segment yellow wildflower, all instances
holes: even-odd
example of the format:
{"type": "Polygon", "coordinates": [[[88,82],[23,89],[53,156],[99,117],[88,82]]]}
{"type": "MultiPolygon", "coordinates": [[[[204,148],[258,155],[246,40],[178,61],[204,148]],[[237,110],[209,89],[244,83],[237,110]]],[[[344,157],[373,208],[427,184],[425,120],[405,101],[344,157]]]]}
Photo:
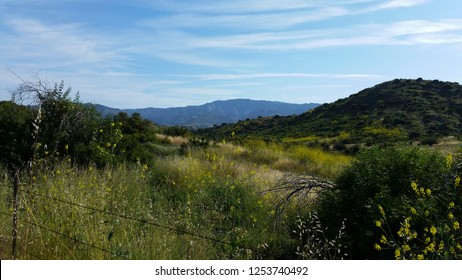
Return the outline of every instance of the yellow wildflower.
{"type": "Polygon", "coordinates": [[[452,220],[454,217],[452,213],[453,212],[449,212],[448,214],[448,218],[452,220]]]}
{"type": "Polygon", "coordinates": [[[430,232],[433,234],[431,235],[435,235],[437,231],[437,230],[433,225],[430,229],[430,232]]]}
{"type": "Polygon", "coordinates": [[[461,179],[460,176],[458,176],[455,178],[454,185],[456,187],[458,187],[460,184],[461,179]]]}
{"type": "Polygon", "coordinates": [[[403,250],[406,252],[411,250],[410,246],[408,244],[404,244],[406,245],[403,245],[403,250]]]}
{"type": "Polygon", "coordinates": [[[457,221],[456,220],[453,224],[453,228],[456,230],[460,228],[459,222],[457,221]]]}
{"type": "Polygon", "coordinates": [[[434,242],[430,243],[426,248],[426,250],[429,252],[434,252],[435,250],[435,246],[436,246],[434,242]]]}
{"type": "Polygon", "coordinates": [[[380,245],[376,243],[375,245],[374,243],[374,249],[380,251],[382,249],[380,245]]]}
{"type": "Polygon", "coordinates": [[[381,227],[381,223],[378,219],[375,224],[376,226],[380,228],[381,227]]]}
{"type": "Polygon", "coordinates": [[[415,208],[413,207],[411,207],[410,210],[412,214],[417,215],[417,212],[415,208]]]}
{"type": "Polygon", "coordinates": [[[453,162],[453,156],[450,154],[448,154],[446,158],[447,167],[450,168],[452,166],[453,162]]]}
{"type": "Polygon", "coordinates": [[[386,243],[388,242],[386,237],[383,235],[382,236],[380,242],[380,243],[384,244],[388,244],[386,243]]]}
{"type": "Polygon", "coordinates": [[[424,260],[424,255],[423,254],[419,254],[417,257],[418,260],[424,260]]]}
{"type": "Polygon", "coordinates": [[[450,209],[454,208],[455,205],[454,202],[450,202],[449,205],[448,209],[450,209]]]}
{"type": "Polygon", "coordinates": [[[431,196],[431,190],[427,188],[426,191],[427,196],[431,196]]]}
{"type": "Polygon", "coordinates": [[[398,236],[403,237],[404,235],[404,228],[402,227],[401,226],[398,232],[397,231],[398,236]]]}
{"type": "Polygon", "coordinates": [[[412,181],[411,186],[415,193],[416,192],[418,195],[418,190],[417,185],[414,181],[413,183],[412,181]]]}
{"type": "Polygon", "coordinates": [[[401,257],[401,250],[400,249],[396,249],[395,252],[395,258],[398,259],[401,257]]]}
{"type": "Polygon", "coordinates": [[[385,212],[382,206],[380,205],[378,205],[379,210],[382,216],[385,217],[385,212]]]}
{"type": "Polygon", "coordinates": [[[425,190],[422,186],[420,189],[420,194],[424,195],[425,194],[425,190]]]}
{"type": "Polygon", "coordinates": [[[438,250],[441,254],[444,250],[444,246],[445,247],[444,241],[440,241],[438,248],[438,250]]]}

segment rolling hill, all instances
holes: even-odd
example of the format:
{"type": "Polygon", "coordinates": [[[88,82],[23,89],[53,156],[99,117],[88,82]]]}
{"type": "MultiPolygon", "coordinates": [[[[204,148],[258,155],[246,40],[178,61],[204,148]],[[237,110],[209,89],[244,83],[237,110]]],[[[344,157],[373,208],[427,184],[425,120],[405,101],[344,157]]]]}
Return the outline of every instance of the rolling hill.
{"type": "Polygon", "coordinates": [[[434,80],[425,80],[420,79],[397,79],[365,89],[348,97],[329,104],[325,104],[300,115],[284,117],[263,117],[241,122],[231,125],[226,125],[197,131],[201,135],[217,139],[224,138],[229,138],[231,134],[241,137],[254,136],[271,139],[296,139],[310,136],[319,137],[341,137],[345,143],[351,143],[365,141],[379,142],[400,141],[433,141],[446,136],[458,136],[462,134],[462,87],[459,83],[445,82],[434,80]]]}
{"type": "Polygon", "coordinates": [[[245,99],[234,99],[225,101],[216,101],[202,105],[197,106],[193,106],[166,108],[120,109],[116,109],[100,105],[96,105],[97,110],[104,115],[109,114],[116,114],[120,112],[125,112],[129,114],[136,112],[140,113],[142,117],[161,125],[170,126],[178,125],[193,128],[203,128],[225,123],[234,123],[241,120],[256,118],[260,116],[264,117],[269,116],[286,116],[296,114],[300,114],[320,105],[314,103],[306,104],[295,104],[271,101],[260,101],[245,99]]]}

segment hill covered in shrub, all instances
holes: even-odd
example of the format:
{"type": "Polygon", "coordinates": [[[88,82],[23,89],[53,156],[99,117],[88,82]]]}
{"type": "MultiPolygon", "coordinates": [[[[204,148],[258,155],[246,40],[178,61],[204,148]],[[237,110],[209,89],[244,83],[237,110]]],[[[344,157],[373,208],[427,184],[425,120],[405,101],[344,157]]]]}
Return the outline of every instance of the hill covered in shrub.
{"type": "Polygon", "coordinates": [[[430,144],[445,136],[457,136],[462,134],[462,87],[459,83],[445,82],[434,80],[425,80],[420,79],[397,79],[365,89],[348,97],[329,104],[325,104],[300,115],[285,117],[263,117],[230,125],[224,125],[198,131],[199,134],[215,138],[229,138],[231,134],[242,137],[255,136],[265,138],[302,138],[310,136],[325,137],[337,137],[342,134],[346,143],[367,142],[391,142],[411,140],[430,144]]]}

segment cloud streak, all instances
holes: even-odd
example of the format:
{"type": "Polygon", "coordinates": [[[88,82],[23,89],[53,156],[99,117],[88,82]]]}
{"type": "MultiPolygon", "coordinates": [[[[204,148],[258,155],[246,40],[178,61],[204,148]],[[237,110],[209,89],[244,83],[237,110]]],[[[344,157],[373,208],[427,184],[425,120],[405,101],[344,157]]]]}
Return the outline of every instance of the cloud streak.
{"type": "Polygon", "coordinates": [[[296,0],[284,1],[247,1],[205,2],[193,5],[176,2],[165,4],[173,13],[161,17],[139,20],[138,25],[146,27],[157,28],[161,27],[165,28],[210,29],[217,29],[221,28],[243,30],[281,30],[300,25],[327,20],[339,17],[354,16],[385,10],[412,7],[425,4],[431,0],[399,0],[377,1],[372,0],[342,1],[300,1],[296,0]],[[173,11],[184,11],[179,13],[173,11]]]}
{"type": "Polygon", "coordinates": [[[0,60],[0,66],[6,67],[16,71],[18,70],[36,72],[60,69],[63,73],[70,69],[97,69],[104,70],[119,66],[124,59],[125,54],[118,50],[120,46],[108,36],[100,35],[93,32],[89,32],[84,26],[77,24],[47,24],[39,20],[16,17],[10,17],[0,21],[0,34],[2,41],[8,43],[0,43],[0,51],[3,57],[0,60]]]}
{"type": "Polygon", "coordinates": [[[298,50],[300,51],[319,48],[334,47],[382,45],[410,45],[430,43],[435,44],[447,44],[458,43],[462,37],[462,20],[458,19],[452,20],[433,21],[415,20],[403,21],[384,24],[373,24],[352,26],[347,29],[324,29],[301,31],[259,33],[218,37],[201,38],[197,38],[191,42],[191,47],[202,48],[211,48],[242,49],[258,51],[285,51],[298,50]],[[425,38],[435,38],[437,36],[440,40],[425,40],[425,38]]]}
{"type": "Polygon", "coordinates": [[[196,75],[190,76],[198,78],[202,80],[230,80],[253,79],[280,78],[302,78],[306,79],[315,78],[346,79],[371,79],[384,78],[380,75],[368,74],[333,74],[311,73],[256,73],[254,74],[216,74],[196,75]]]}

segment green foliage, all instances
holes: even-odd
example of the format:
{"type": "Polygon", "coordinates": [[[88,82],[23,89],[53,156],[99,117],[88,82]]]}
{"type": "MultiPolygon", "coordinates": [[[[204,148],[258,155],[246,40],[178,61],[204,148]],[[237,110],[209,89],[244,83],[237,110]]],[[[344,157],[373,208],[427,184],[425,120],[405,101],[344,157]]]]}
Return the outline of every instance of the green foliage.
{"type": "Polygon", "coordinates": [[[455,165],[451,154],[447,158],[448,168],[452,168],[451,172],[447,174],[444,184],[439,188],[435,188],[427,187],[423,182],[420,186],[416,182],[412,182],[408,188],[413,190],[413,197],[408,203],[408,212],[402,215],[399,228],[395,233],[396,229],[389,226],[389,216],[393,209],[384,209],[381,205],[377,205],[380,216],[376,222],[376,226],[383,232],[379,242],[373,246],[377,251],[392,249],[396,259],[462,259],[462,231],[460,227],[460,223],[462,215],[462,190],[460,186],[461,164],[455,165]]]}
{"type": "Polygon", "coordinates": [[[232,131],[239,138],[254,137],[276,139],[292,139],[311,137],[333,138],[340,136],[342,131],[350,134],[349,143],[366,143],[371,144],[404,142],[409,140],[422,142],[430,137],[437,140],[443,137],[462,134],[462,86],[457,83],[425,80],[412,80],[396,79],[364,90],[345,98],[332,103],[323,105],[300,115],[284,117],[269,117],[243,121],[236,124],[223,125],[208,129],[199,130],[198,134],[216,139],[229,139],[232,131]]]}
{"type": "Polygon", "coordinates": [[[139,113],[135,113],[130,116],[122,112],[112,117],[112,122],[120,126],[121,133],[122,137],[117,145],[117,154],[120,160],[126,160],[134,162],[139,162],[148,163],[153,161],[155,157],[162,153],[159,149],[158,144],[168,144],[169,140],[163,140],[157,137],[157,134],[161,132],[163,128],[161,128],[150,121],[142,118],[139,113]]]}
{"type": "MultiPolygon", "coordinates": [[[[3,136],[0,143],[2,163],[10,166],[17,165],[25,166],[28,161],[33,165],[39,162],[51,163],[63,159],[82,165],[93,163],[102,166],[124,161],[141,162],[150,162],[159,154],[171,152],[163,147],[159,148],[159,144],[166,144],[170,141],[159,139],[156,135],[163,130],[151,122],[142,118],[139,114],[135,113],[131,116],[121,113],[115,116],[103,118],[93,106],[80,103],[78,97],[71,99],[71,88],[65,89],[64,83],[56,84],[52,89],[40,82],[36,84],[27,83],[20,85],[13,95],[15,100],[34,99],[34,106],[25,106],[9,102],[1,102],[0,107],[0,130],[3,136]]],[[[172,129],[172,133],[185,133],[180,128],[172,129]]]]}
{"type": "Polygon", "coordinates": [[[376,241],[378,232],[373,222],[378,218],[376,205],[381,205],[386,209],[393,209],[388,218],[388,222],[391,232],[398,232],[400,219],[409,212],[411,202],[416,194],[408,186],[413,182],[424,184],[427,189],[438,190],[444,183],[444,175],[448,171],[444,157],[439,152],[410,147],[403,147],[383,148],[373,147],[360,153],[356,161],[342,172],[336,181],[337,189],[324,193],[319,203],[319,211],[321,218],[329,227],[338,227],[341,221],[346,219],[346,233],[351,241],[350,248],[350,257],[361,259],[377,258],[377,251],[373,251],[373,245],[376,241]]]}
{"type": "Polygon", "coordinates": [[[164,127],[162,130],[164,134],[171,136],[179,136],[186,137],[191,136],[191,131],[185,127],[183,127],[176,125],[178,126],[164,127]]]}
{"type": "Polygon", "coordinates": [[[10,170],[15,166],[17,167],[25,165],[28,160],[32,157],[33,133],[33,129],[32,122],[34,118],[34,111],[27,107],[21,106],[9,101],[1,101],[0,106],[0,164],[7,165],[10,170]]]}

